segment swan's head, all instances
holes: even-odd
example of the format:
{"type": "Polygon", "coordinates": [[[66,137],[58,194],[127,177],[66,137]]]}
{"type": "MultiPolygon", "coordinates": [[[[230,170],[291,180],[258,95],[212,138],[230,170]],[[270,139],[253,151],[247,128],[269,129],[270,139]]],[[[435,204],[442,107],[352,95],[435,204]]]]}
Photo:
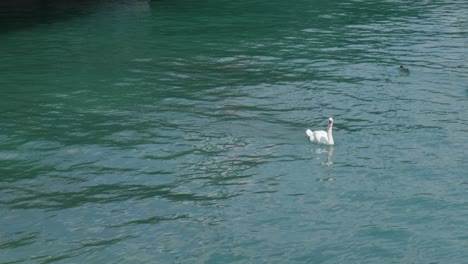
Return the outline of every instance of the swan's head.
{"type": "Polygon", "coordinates": [[[328,126],[331,127],[333,126],[333,118],[330,117],[328,120],[328,126]]]}

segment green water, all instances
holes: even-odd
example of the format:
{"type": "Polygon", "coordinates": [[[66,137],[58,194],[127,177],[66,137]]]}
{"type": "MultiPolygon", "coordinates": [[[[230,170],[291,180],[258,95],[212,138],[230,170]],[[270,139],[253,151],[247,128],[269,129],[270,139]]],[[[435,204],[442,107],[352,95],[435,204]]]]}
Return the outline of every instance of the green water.
{"type": "Polygon", "coordinates": [[[468,69],[467,61],[468,15],[466,1],[286,1],[184,1],[178,0],[136,1],[45,1],[23,0],[0,4],[0,263],[465,263],[468,257],[468,69]],[[304,130],[324,130],[331,115],[334,119],[334,147],[309,143],[304,130]],[[397,69],[401,63],[411,69],[408,74],[397,69]]]}

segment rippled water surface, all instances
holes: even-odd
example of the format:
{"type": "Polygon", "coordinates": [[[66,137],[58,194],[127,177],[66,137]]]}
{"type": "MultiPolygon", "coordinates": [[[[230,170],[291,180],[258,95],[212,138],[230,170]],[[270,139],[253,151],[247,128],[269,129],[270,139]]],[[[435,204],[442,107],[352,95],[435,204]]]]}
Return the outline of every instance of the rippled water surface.
{"type": "Polygon", "coordinates": [[[468,258],[468,123],[467,6],[465,0],[445,1],[314,1],[231,1],[131,0],[113,1],[22,1],[2,1],[0,14],[0,263],[464,263],[468,258]],[[329,116],[334,117],[334,147],[310,143],[304,134],[307,128],[324,130],[329,116]],[[405,65],[411,72],[399,72],[398,65],[405,65]]]}

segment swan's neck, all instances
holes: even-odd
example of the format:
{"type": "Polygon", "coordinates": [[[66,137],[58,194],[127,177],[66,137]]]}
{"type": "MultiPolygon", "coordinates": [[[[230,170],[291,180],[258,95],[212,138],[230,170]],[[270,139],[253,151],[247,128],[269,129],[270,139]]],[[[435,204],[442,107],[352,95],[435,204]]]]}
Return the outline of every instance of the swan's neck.
{"type": "Polygon", "coordinates": [[[334,142],[332,134],[332,126],[329,126],[327,131],[328,145],[334,145],[334,142]]]}

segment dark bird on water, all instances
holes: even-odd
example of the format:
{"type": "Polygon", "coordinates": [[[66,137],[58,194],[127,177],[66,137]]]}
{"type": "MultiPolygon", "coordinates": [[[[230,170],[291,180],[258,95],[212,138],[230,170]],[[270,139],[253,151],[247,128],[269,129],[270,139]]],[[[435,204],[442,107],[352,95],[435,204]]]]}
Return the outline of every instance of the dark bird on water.
{"type": "Polygon", "coordinates": [[[409,72],[409,69],[401,65],[400,66],[400,70],[405,72],[409,72]]]}

